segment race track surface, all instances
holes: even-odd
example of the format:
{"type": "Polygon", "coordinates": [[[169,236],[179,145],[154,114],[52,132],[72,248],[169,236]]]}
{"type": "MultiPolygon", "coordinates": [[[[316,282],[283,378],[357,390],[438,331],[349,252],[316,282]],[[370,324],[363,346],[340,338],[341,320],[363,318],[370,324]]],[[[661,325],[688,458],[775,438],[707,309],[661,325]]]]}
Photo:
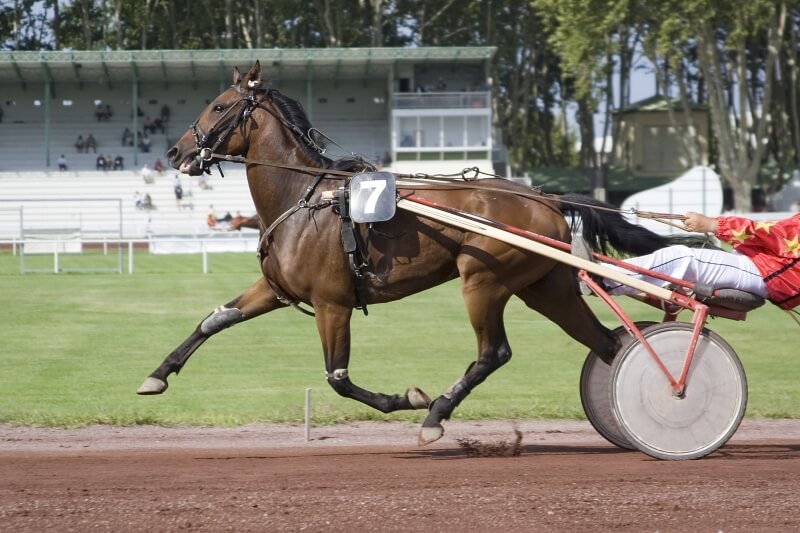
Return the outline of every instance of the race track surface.
{"type": "Polygon", "coordinates": [[[361,423],[313,429],[307,443],[303,427],[262,425],[230,429],[96,426],[72,431],[0,425],[0,531],[29,532],[58,531],[447,531],[700,531],[798,531],[800,527],[800,421],[745,420],[736,435],[719,451],[698,461],[657,461],[639,452],[621,450],[605,442],[586,421],[448,422],[444,439],[424,449],[416,447],[417,425],[401,423],[361,423]],[[461,443],[465,440],[499,446],[515,441],[515,427],[523,434],[518,456],[473,457],[461,443]]]}

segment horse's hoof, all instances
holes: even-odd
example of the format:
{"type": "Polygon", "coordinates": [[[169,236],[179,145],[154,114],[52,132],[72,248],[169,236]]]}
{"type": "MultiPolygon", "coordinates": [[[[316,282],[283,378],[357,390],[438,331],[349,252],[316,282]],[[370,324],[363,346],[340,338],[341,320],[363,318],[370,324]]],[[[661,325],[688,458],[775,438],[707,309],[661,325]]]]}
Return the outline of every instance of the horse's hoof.
{"type": "Polygon", "coordinates": [[[408,399],[413,410],[414,409],[427,409],[431,402],[431,400],[428,395],[418,388],[416,387],[412,387],[406,390],[406,396],[408,399]]]}
{"type": "Polygon", "coordinates": [[[443,436],[444,432],[444,428],[440,425],[435,427],[422,427],[418,439],[418,444],[420,447],[425,446],[434,442],[438,440],[443,436]]]}
{"type": "Polygon", "coordinates": [[[138,389],[136,394],[143,395],[150,395],[161,394],[167,389],[168,385],[166,381],[156,378],[148,377],[138,389]]]}

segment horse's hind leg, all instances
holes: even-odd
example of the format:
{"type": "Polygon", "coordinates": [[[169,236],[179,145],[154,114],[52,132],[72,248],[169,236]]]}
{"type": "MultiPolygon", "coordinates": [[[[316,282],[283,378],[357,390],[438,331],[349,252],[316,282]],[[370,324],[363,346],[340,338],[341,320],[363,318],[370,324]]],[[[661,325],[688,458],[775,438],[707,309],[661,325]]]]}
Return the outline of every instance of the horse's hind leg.
{"type": "Polygon", "coordinates": [[[141,395],[162,394],[168,387],[167,379],[170,374],[179,372],[193,353],[209,338],[215,334],[238,323],[245,321],[284,306],[279,300],[263,276],[243,293],[230,302],[216,309],[203,320],[198,325],[189,337],[184,340],[178,347],[169,354],[158,368],[149,375],[136,392],[141,395]]]}
{"type": "Polygon", "coordinates": [[[356,400],[384,413],[402,410],[427,408],[431,399],[421,390],[415,387],[408,388],[403,396],[372,392],[357,386],[350,380],[348,369],[350,350],[350,320],[353,308],[331,304],[314,304],[317,324],[323,347],[327,380],[329,384],[339,395],[356,400]]]}
{"type": "MultiPolygon", "coordinates": [[[[478,276],[473,276],[463,282],[462,290],[469,318],[477,338],[479,352],[477,359],[469,365],[464,375],[431,403],[429,413],[424,421],[419,436],[418,443],[421,447],[441,438],[445,432],[441,422],[450,418],[453,411],[473,389],[485,380],[491,373],[510,360],[512,353],[504,327],[503,318],[503,311],[511,295],[503,286],[497,284],[491,279],[478,279],[478,276]]],[[[487,273],[484,277],[494,275],[487,273]]]]}
{"type": "Polygon", "coordinates": [[[612,361],[619,347],[619,339],[601,323],[583,299],[577,293],[574,287],[574,270],[564,265],[559,265],[534,284],[515,294],[530,308],[540,313],[555,323],[571,337],[596,353],[608,364],[612,361]]]}

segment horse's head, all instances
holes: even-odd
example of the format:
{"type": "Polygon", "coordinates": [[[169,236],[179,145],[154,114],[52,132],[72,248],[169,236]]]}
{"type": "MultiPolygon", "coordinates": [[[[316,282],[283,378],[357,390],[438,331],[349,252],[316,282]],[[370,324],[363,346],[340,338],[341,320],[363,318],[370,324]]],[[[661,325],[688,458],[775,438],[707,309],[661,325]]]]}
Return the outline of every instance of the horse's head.
{"type": "Polygon", "coordinates": [[[223,153],[227,155],[244,155],[248,149],[247,123],[253,110],[259,106],[265,92],[261,78],[260,64],[257,60],[248,73],[242,76],[238,69],[234,68],[233,84],[210,103],[203,111],[187,131],[167,153],[171,166],[186,174],[199,175],[213,163],[212,153],[223,153]]]}

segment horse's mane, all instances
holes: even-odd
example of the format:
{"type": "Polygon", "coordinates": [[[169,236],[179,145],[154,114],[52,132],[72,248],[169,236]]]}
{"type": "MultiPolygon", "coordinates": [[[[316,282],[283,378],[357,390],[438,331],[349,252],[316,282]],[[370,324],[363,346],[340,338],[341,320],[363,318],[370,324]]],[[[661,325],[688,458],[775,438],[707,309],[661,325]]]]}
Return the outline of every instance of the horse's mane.
{"type": "MultiPolygon", "coordinates": [[[[325,139],[314,129],[301,104],[296,100],[285,95],[276,89],[268,88],[266,95],[278,109],[286,120],[294,125],[320,147],[324,147],[325,139]]],[[[377,169],[363,158],[354,154],[334,160],[321,154],[300,137],[296,130],[292,132],[298,137],[299,143],[306,152],[310,156],[323,168],[355,172],[362,171],[373,171],[377,169]]]]}

